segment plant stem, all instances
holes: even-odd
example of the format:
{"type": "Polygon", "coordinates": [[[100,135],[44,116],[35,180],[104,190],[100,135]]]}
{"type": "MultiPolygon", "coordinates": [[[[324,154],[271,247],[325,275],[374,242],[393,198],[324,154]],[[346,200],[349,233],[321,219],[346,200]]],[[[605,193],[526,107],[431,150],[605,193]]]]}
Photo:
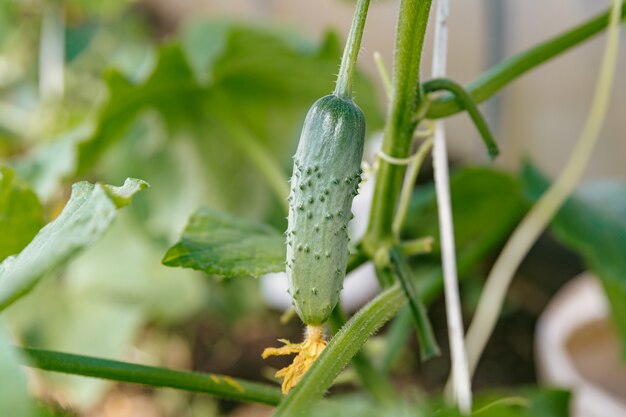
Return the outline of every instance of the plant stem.
{"type": "Polygon", "coordinates": [[[370,259],[363,251],[359,244],[357,246],[357,252],[349,256],[347,265],[346,269],[346,273],[349,273],[356,269],[362,265],[370,259]]]}
{"type": "Polygon", "coordinates": [[[421,143],[416,154],[410,163],[408,168],[408,172],[404,181],[401,192],[397,211],[392,226],[392,231],[396,239],[399,240],[402,228],[410,202],[411,196],[415,187],[415,182],[423,161],[430,150],[431,150],[433,142],[431,136],[421,143]]]}
{"type": "Polygon", "coordinates": [[[495,325],[509,285],[517,268],[536,240],[573,190],[583,174],[606,117],[616,66],[619,41],[619,24],[622,2],[617,0],[613,0],[605,50],[591,109],[580,137],[564,169],[554,183],[541,197],[518,226],[505,246],[493,267],[488,278],[467,336],[468,352],[472,373],[477,364],[488,339],[495,325]]]}
{"type": "MultiPolygon", "coordinates": [[[[352,359],[352,364],[363,385],[378,402],[385,404],[389,404],[399,399],[393,385],[386,374],[374,366],[369,358],[363,350],[359,350],[352,359]]],[[[329,325],[334,333],[338,332],[345,324],[346,320],[339,304],[334,309],[329,321],[329,325]]]]}
{"type": "Polygon", "coordinates": [[[410,240],[406,240],[399,243],[399,246],[403,255],[409,257],[420,254],[431,253],[434,240],[430,235],[426,237],[410,240]]]}
{"type": "MultiPolygon", "coordinates": [[[[560,35],[511,57],[490,69],[474,81],[468,84],[466,89],[477,104],[486,100],[510,83],[525,73],[550,60],[556,56],[585,41],[602,31],[609,24],[609,12],[606,12],[560,35]]],[[[445,117],[459,112],[463,110],[451,95],[432,101],[425,118],[434,119],[445,117]]],[[[622,8],[621,19],[626,18],[626,8],[622,8]]]]}
{"type": "Polygon", "coordinates": [[[392,90],[393,89],[390,77],[382,57],[379,52],[375,52],[373,56],[379,73],[380,78],[382,82],[384,89],[386,95],[388,100],[391,100],[392,90]]]}
{"type": "Polygon", "coordinates": [[[278,404],[282,397],[280,390],[272,386],[216,374],[205,374],[179,371],[79,355],[28,348],[20,348],[27,361],[23,365],[50,371],[144,385],[149,386],[171,388],[214,395],[223,398],[239,401],[253,402],[274,405],[278,404]]]}
{"type": "Polygon", "coordinates": [[[444,78],[436,78],[425,82],[422,86],[425,94],[439,90],[446,90],[453,94],[457,102],[467,112],[481,136],[491,158],[495,158],[499,153],[498,147],[486,121],[480,112],[477,106],[464,88],[460,85],[452,80],[444,78]]]}
{"type": "Polygon", "coordinates": [[[307,412],[315,402],[321,399],[336,377],[372,334],[382,327],[406,302],[402,289],[397,284],[383,292],[356,313],[334,337],[294,389],[285,397],[276,410],[275,417],[296,416],[307,412]]]}
{"type": "Polygon", "coordinates": [[[401,284],[409,303],[415,323],[420,346],[420,355],[422,360],[428,359],[434,356],[440,355],[440,350],[435,337],[424,305],[422,301],[422,297],[415,285],[415,279],[406,259],[399,248],[395,247],[390,250],[390,260],[397,279],[401,284]]]}
{"type": "Polygon", "coordinates": [[[352,82],[358,56],[365,23],[368,11],[370,0],[358,0],[349,35],[346,43],[334,92],[335,95],[342,98],[351,98],[352,88],[352,82]]]}
{"type": "MultiPolygon", "coordinates": [[[[421,101],[420,91],[414,87],[419,84],[419,71],[424,38],[431,4],[431,0],[402,0],[400,6],[393,71],[391,103],[384,134],[382,149],[385,154],[397,158],[404,158],[408,156],[415,126],[413,115],[421,101]]],[[[396,209],[397,200],[402,186],[406,167],[391,164],[381,159],[379,168],[371,211],[368,231],[364,239],[364,245],[369,254],[373,255],[380,246],[389,245],[393,240],[392,225],[396,209]]]]}

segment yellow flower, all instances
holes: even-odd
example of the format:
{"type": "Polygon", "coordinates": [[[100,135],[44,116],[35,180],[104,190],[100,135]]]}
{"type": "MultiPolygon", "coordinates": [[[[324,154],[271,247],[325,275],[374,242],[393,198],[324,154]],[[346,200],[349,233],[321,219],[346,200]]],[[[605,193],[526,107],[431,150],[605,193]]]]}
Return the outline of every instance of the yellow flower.
{"type": "Polygon", "coordinates": [[[300,380],[326,346],[327,342],[324,338],[322,326],[307,326],[306,338],[303,343],[294,344],[287,340],[280,339],[284,346],[277,348],[266,348],[261,356],[265,359],[270,356],[275,356],[297,354],[292,363],[287,367],[280,370],[276,373],[276,377],[283,378],[282,389],[283,394],[287,394],[300,380]]]}

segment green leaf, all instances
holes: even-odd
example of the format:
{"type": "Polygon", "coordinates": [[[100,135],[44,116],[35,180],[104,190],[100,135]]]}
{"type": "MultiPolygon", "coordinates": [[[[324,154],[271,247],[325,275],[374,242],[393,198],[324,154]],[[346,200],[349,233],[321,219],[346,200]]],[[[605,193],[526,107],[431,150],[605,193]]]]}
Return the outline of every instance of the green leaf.
{"type": "MultiPolygon", "coordinates": [[[[611,306],[613,320],[624,344],[624,356],[626,353],[626,182],[601,182],[586,184],[566,202],[552,221],[550,229],[558,240],[581,255],[590,268],[596,273],[601,280],[611,306]]],[[[549,182],[538,170],[528,163],[523,169],[522,177],[527,187],[530,197],[534,202],[548,188],[549,182]]]]}
{"type": "Polygon", "coordinates": [[[144,181],[128,178],[122,188],[85,182],[74,184],[70,199],[58,218],[43,228],[28,245],[18,255],[7,258],[0,265],[0,311],[30,291],[44,274],[60,266],[82,249],[96,242],[109,227],[116,215],[116,210],[126,204],[134,193],[148,186],[144,181]]]}
{"type": "Polygon", "coordinates": [[[3,324],[0,321],[0,415],[7,416],[33,417],[37,415],[35,407],[28,394],[28,390],[26,377],[20,365],[24,360],[19,358],[19,353],[10,345],[12,344],[3,324]]]}
{"type": "Polygon", "coordinates": [[[44,223],[43,219],[42,208],[34,192],[15,178],[14,171],[7,167],[0,167],[0,231],[0,261],[22,250],[32,239],[44,223]]]}
{"type": "Polygon", "coordinates": [[[266,225],[247,221],[212,209],[202,208],[193,214],[179,242],[168,250],[163,259],[164,264],[170,266],[180,266],[200,270],[210,274],[228,277],[243,276],[257,276],[271,272],[279,272],[284,270],[285,242],[283,236],[274,229],[266,225]]]}

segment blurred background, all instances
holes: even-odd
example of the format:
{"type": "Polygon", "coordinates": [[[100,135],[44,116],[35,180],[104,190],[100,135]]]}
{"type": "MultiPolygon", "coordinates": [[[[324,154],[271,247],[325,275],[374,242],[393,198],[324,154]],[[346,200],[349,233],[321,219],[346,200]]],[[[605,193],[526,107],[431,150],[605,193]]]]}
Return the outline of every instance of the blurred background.
{"type": "MultiPolygon", "coordinates": [[[[259,281],[248,278],[223,280],[187,270],[160,265],[162,256],[180,234],[192,212],[202,204],[284,229],[284,215],[272,185],[259,172],[251,148],[260,144],[272,156],[287,178],[304,114],[314,99],[330,92],[355,4],[345,0],[152,0],[95,2],[86,0],[3,0],[0,4],[0,161],[13,167],[19,179],[34,190],[42,204],[42,221],[53,219],[68,199],[70,183],[83,179],[119,184],[128,176],[146,179],[153,187],[135,199],[105,238],[38,286],[32,294],[7,310],[7,321],[15,339],[25,345],[177,368],[216,372],[262,381],[272,380],[273,370],[260,359],[261,350],[279,338],[300,339],[301,325],[295,320],[281,326],[278,311],[269,307],[259,291],[259,281]]],[[[589,109],[605,38],[598,36],[524,76],[482,106],[503,152],[492,165],[467,115],[458,114],[447,121],[452,168],[486,164],[515,176],[526,157],[549,177],[554,177],[564,165],[589,109]]],[[[609,3],[580,0],[472,0],[452,3],[450,21],[449,76],[462,83],[470,82],[495,63],[604,11],[609,3]]],[[[533,332],[536,320],[552,295],[564,283],[585,268],[580,258],[547,235],[541,238],[518,273],[502,319],[476,376],[476,389],[536,384],[533,332]]],[[[190,394],[32,372],[30,378],[34,391],[62,415],[96,417],[211,416],[269,416],[270,408],[238,404],[190,394]]],[[[377,0],[371,6],[363,42],[355,100],[366,112],[369,138],[377,137],[383,124],[387,101],[372,57],[378,51],[390,69],[398,0],[377,0]]],[[[626,117],[626,48],[623,41],[609,115],[585,179],[626,179],[626,117]]],[[[449,367],[445,352],[442,358],[420,365],[412,335],[393,380],[406,390],[437,392],[445,381],[449,367]]],[[[463,296],[469,318],[496,249],[513,227],[510,221],[490,250],[466,269],[463,296]]],[[[445,310],[440,298],[431,307],[432,318],[442,347],[446,347],[445,310]]],[[[430,71],[431,39],[429,34],[422,73],[425,80],[430,71]]],[[[419,185],[429,191],[430,170],[427,166],[419,185]]],[[[517,207],[512,219],[518,219],[523,210],[517,207]]],[[[369,346],[375,354],[377,338],[369,346]]]]}
{"type": "MultiPolygon", "coordinates": [[[[603,37],[597,37],[577,48],[575,52],[565,54],[525,76],[483,107],[497,132],[499,143],[507,149],[497,163],[509,169],[518,168],[523,157],[530,157],[542,170],[553,175],[560,171],[568,155],[563,149],[570,149],[577,138],[581,123],[588,111],[603,45],[603,37]]],[[[556,0],[544,1],[534,0],[522,2],[513,0],[472,0],[452,4],[450,17],[449,77],[467,83],[494,64],[515,53],[523,50],[563,31],[606,9],[607,3],[599,2],[556,0]]],[[[313,39],[319,39],[326,30],[333,29],[344,38],[350,25],[353,10],[351,1],[324,0],[311,3],[292,1],[177,1],[157,0],[148,2],[159,17],[166,31],[178,27],[181,23],[198,16],[234,16],[252,23],[273,24],[294,28],[313,39]]],[[[626,144],[622,139],[626,121],[620,116],[624,109],[626,87],[624,77],[617,77],[610,112],[602,140],[596,149],[587,176],[591,178],[626,175],[622,161],[626,151],[626,144]]],[[[375,83],[380,98],[384,98],[373,58],[373,52],[380,52],[390,68],[398,5],[398,1],[375,1],[372,5],[362,46],[361,67],[375,83]]],[[[466,116],[460,115],[450,119],[450,146],[454,157],[464,161],[486,162],[487,158],[466,116]]],[[[426,78],[430,70],[432,45],[427,43],[422,77],[426,78]]],[[[621,52],[617,74],[625,72],[626,59],[621,52]]]]}

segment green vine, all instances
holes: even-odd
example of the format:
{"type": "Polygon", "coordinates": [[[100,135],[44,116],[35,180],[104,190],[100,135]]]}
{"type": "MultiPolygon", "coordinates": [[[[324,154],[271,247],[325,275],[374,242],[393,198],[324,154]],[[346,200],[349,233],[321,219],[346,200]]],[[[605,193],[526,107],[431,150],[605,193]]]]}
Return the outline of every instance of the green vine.
{"type": "Polygon", "coordinates": [[[499,150],[494,138],[489,128],[487,123],[469,94],[461,85],[452,80],[444,78],[440,78],[427,81],[422,86],[424,93],[432,93],[438,91],[448,91],[452,94],[459,105],[467,112],[482,138],[485,145],[491,158],[495,158],[499,154],[499,150]]]}
{"type": "Polygon", "coordinates": [[[27,361],[23,364],[44,370],[137,384],[163,388],[171,388],[193,392],[211,394],[219,397],[238,401],[253,402],[271,405],[277,405],[282,397],[280,390],[272,386],[217,374],[206,374],[180,371],[79,355],[28,348],[20,349],[27,361]]]}

